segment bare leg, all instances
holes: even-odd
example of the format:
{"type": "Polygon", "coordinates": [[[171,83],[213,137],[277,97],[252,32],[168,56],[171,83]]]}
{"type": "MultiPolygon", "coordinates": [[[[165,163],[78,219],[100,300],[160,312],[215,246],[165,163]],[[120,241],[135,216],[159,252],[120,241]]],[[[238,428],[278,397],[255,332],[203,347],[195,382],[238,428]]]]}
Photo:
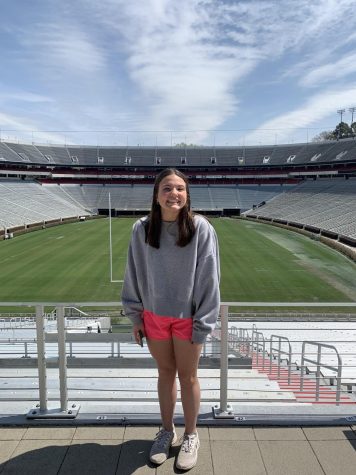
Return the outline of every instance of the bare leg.
{"type": "Polygon", "coordinates": [[[200,404],[200,386],[197,374],[199,359],[203,344],[190,343],[190,341],[173,338],[175,357],[181,389],[181,396],[185,421],[185,433],[190,434],[196,431],[196,425],[200,404]]]}
{"type": "Polygon", "coordinates": [[[162,422],[163,428],[170,431],[173,429],[173,418],[177,396],[176,375],[177,371],[172,340],[159,340],[147,339],[147,343],[151,354],[156,361],[158,369],[158,392],[162,422]]]}

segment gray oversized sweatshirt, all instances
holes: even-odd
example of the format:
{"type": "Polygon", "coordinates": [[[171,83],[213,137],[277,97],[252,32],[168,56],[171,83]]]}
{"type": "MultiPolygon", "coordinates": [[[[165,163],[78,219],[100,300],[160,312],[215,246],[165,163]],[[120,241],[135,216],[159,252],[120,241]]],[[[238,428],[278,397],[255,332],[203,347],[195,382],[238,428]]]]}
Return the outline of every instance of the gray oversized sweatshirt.
{"type": "Polygon", "coordinates": [[[220,299],[219,285],[220,273],[219,253],[217,237],[214,228],[205,218],[199,215],[195,215],[194,220],[196,231],[190,243],[183,247],[177,246],[178,226],[176,222],[162,222],[162,227],[160,239],[160,248],[156,249],[145,242],[145,223],[148,218],[142,218],[134,224],[130,243],[122,293],[122,301],[126,315],[134,324],[142,323],[143,309],[152,312],[159,316],[168,316],[178,318],[193,318],[193,326],[192,341],[196,343],[203,343],[208,335],[214,328],[219,313],[220,299]]]}

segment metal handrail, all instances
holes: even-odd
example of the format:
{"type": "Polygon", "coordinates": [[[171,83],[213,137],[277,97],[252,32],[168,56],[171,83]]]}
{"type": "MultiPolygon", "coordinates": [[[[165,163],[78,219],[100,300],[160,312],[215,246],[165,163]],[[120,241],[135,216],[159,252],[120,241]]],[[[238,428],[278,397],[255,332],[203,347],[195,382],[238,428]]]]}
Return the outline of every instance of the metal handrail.
{"type": "Polygon", "coordinates": [[[234,350],[235,350],[238,348],[240,340],[239,331],[240,330],[236,327],[233,327],[229,329],[229,331],[230,341],[234,350]]]}
{"type": "MultiPolygon", "coordinates": [[[[228,342],[229,330],[228,326],[229,318],[229,307],[245,307],[249,306],[260,307],[324,307],[356,307],[356,302],[338,303],[291,303],[287,302],[283,303],[263,302],[223,302],[221,306],[221,327],[220,331],[221,339],[220,366],[220,401],[219,412],[225,415],[232,412],[228,402],[228,342]]],[[[37,341],[40,409],[46,411],[47,407],[46,365],[45,354],[45,341],[44,320],[46,307],[57,307],[61,316],[61,310],[68,306],[85,307],[114,307],[118,308],[122,305],[121,302],[98,302],[64,303],[42,302],[38,303],[32,302],[0,302],[0,309],[2,306],[25,307],[36,307],[36,321],[37,341]]],[[[65,409],[68,404],[66,367],[66,354],[65,356],[67,338],[63,315],[63,317],[57,318],[59,346],[60,376],[60,393],[61,409],[65,409]]],[[[287,352],[281,350],[282,340],[289,340],[282,336],[278,346],[279,364],[282,354],[288,354],[289,358],[289,363],[291,363],[291,349],[287,352]]],[[[338,392],[337,401],[340,401],[340,375],[338,372],[338,392]]],[[[255,333],[253,337],[258,340],[258,346],[260,346],[259,339],[263,342],[262,338],[255,333]]],[[[302,368],[305,368],[305,362],[310,360],[306,358],[304,350],[304,357],[302,368]]],[[[271,340],[271,355],[276,349],[271,340]]],[[[306,342],[308,343],[317,344],[317,342],[306,342]]],[[[279,337],[274,334],[273,339],[279,337]]],[[[324,365],[332,369],[332,367],[324,365]]]]}
{"type": "Polygon", "coordinates": [[[258,366],[259,360],[259,353],[260,353],[259,349],[262,345],[262,356],[263,354],[262,361],[262,369],[264,369],[265,365],[265,360],[264,356],[266,353],[266,340],[262,332],[258,331],[256,330],[258,329],[254,329],[252,333],[253,337],[252,342],[253,340],[252,347],[255,343],[256,347],[256,362],[258,366]],[[254,337],[256,336],[257,338],[254,337]],[[261,343],[260,341],[261,338],[261,343]]]}
{"type": "Polygon", "coordinates": [[[288,355],[288,384],[290,384],[291,378],[291,370],[292,352],[290,340],[286,337],[278,335],[271,335],[270,340],[270,353],[269,358],[270,356],[269,372],[272,373],[272,367],[273,351],[277,352],[278,358],[278,378],[280,378],[281,360],[281,355],[288,355]],[[288,352],[282,350],[281,346],[283,341],[287,342],[288,346],[288,352]],[[273,348],[273,342],[275,338],[278,342],[278,348],[273,348]]]}
{"type": "Polygon", "coordinates": [[[342,359],[340,355],[335,346],[327,344],[317,342],[313,341],[304,341],[302,345],[301,368],[301,372],[300,389],[302,392],[304,385],[304,375],[305,361],[316,365],[317,369],[316,374],[316,401],[319,401],[320,391],[321,367],[329,369],[333,371],[337,372],[336,404],[339,405],[340,401],[341,391],[341,383],[342,363],[342,359]],[[338,361],[338,366],[336,367],[321,363],[321,353],[323,348],[332,349],[336,354],[338,361]],[[307,345],[316,346],[317,348],[317,360],[305,357],[305,348],[307,345]]]}
{"type": "Polygon", "coordinates": [[[238,350],[239,352],[243,351],[247,357],[250,353],[251,344],[251,340],[248,329],[244,328],[239,328],[234,326],[228,329],[229,337],[229,342],[234,350],[238,350]]]}

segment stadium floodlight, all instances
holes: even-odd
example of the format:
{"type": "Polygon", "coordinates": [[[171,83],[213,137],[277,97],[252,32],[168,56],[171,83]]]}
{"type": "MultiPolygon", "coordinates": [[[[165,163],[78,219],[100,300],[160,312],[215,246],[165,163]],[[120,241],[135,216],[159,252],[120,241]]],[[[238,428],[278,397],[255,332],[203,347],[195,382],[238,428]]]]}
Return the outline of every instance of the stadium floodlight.
{"type": "Polygon", "coordinates": [[[354,112],[356,111],[356,107],[351,107],[349,108],[349,112],[353,113],[352,114],[351,123],[351,125],[353,124],[354,112]]]}
{"type": "Polygon", "coordinates": [[[342,123],[342,117],[344,112],[345,114],[345,109],[341,109],[337,110],[337,113],[340,114],[340,123],[342,123]]]}

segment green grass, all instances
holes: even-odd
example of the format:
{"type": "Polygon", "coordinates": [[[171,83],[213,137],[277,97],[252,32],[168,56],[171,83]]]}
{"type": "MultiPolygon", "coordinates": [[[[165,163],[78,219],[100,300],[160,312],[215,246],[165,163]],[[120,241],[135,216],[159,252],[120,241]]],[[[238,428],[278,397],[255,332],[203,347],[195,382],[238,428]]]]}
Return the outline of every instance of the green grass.
{"type": "Polygon", "coordinates": [[[278,228],[263,224],[238,220],[226,220],[217,220],[214,224],[220,238],[222,278],[221,287],[223,299],[227,301],[303,302],[332,302],[355,300],[356,296],[356,265],[345,257],[325,246],[304,236],[278,228]]]}
{"type": "MultiPolygon", "coordinates": [[[[213,219],[212,222],[219,236],[222,274],[221,289],[223,301],[274,302],[344,302],[356,300],[356,264],[322,244],[292,232],[258,223],[228,219],[213,219]]],[[[41,301],[61,302],[120,301],[121,283],[110,283],[109,250],[109,219],[103,219],[65,225],[31,233],[0,243],[0,301],[30,302],[41,301]]],[[[124,218],[112,220],[113,252],[113,279],[123,279],[128,243],[134,219],[124,218]]]]}

